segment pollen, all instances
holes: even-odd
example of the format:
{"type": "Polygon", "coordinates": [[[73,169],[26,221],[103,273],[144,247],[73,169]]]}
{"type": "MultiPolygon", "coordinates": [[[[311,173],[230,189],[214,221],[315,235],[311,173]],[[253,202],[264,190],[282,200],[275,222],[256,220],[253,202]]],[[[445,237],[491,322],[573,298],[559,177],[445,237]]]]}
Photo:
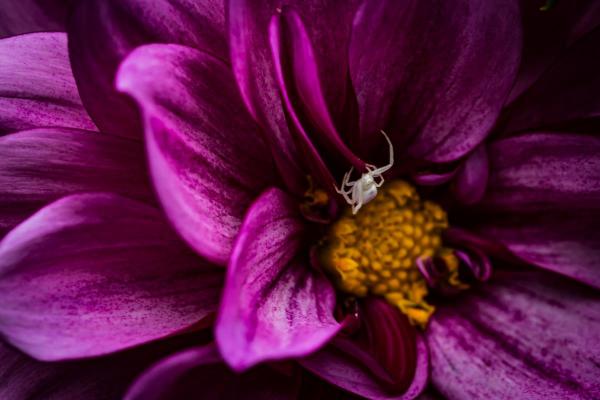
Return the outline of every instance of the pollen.
{"type": "Polygon", "coordinates": [[[323,265],[333,276],[340,290],[354,296],[361,297],[372,295],[381,296],[405,314],[414,325],[425,327],[435,308],[426,301],[428,290],[427,282],[417,267],[417,260],[435,257],[441,257],[453,271],[451,278],[458,282],[458,261],[450,249],[443,248],[441,234],[448,226],[447,214],[437,204],[427,201],[422,201],[414,188],[404,181],[395,180],[383,186],[378,196],[354,216],[349,208],[338,221],[334,222],[322,243],[320,258],[323,265]]]}

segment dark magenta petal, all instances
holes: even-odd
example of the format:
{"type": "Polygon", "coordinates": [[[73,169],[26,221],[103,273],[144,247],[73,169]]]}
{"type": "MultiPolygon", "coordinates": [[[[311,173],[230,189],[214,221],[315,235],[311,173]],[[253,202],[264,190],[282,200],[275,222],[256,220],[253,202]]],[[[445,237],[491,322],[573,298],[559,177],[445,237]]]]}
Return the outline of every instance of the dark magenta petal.
{"type": "Polygon", "coordinates": [[[427,171],[416,173],[412,176],[412,178],[416,184],[423,186],[434,186],[441,185],[445,183],[450,181],[455,175],[457,171],[457,168],[453,168],[448,171],[440,172],[435,172],[427,171]]]}
{"type": "Polygon", "coordinates": [[[120,63],[135,47],[148,43],[175,43],[187,45],[205,51],[222,60],[227,60],[227,45],[225,39],[225,26],[224,7],[221,0],[88,0],[78,2],[70,18],[68,29],[70,55],[74,73],[84,105],[101,130],[129,137],[140,138],[141,130],[134,104],[125,96],[117,93],[114,86],[115,74],[120,63]]]}
{"type": "Polygon", "coordinates": [[[166,355],[178,350],[184,345],[189,346],[191,342],[198,343],[197,332],[191,339],[188,335],[139,347],[112,355],[86,360],[62,362],[41,362],[33,359],[0,340],[0,397],[4,400],[73,400],[77,399],[96,400],[111,400],[120,399],[136,376],[157,360],[166,355]]]}
{"type": "Polygon", "coordinates": [[[233,240],[238,232],[241,221],[247,207],[266,185],[275,179],[270,154],[255,124],[246,112],[238,94],[233,77],[227,65],[207,54],[190,48],[176,45],[149,45],[138,48],[123,62],[118,75],[118,88],[134,97],[141,107],[146,135],[148,153],[154,184],[165,210],[178,231],[192,247],[202,255],[224,266],[228,261],[233,240]]]}
{"type": "Polygon", "coordinates": [[[497,141],[489,146],[490,172],[488,190],[480,206],[485,214],[485,218],[479,218],[481,229],[488,237],[504,244],[512,252],[527,262],[561,273],[600,288],[600,237],[597,233],[597,221],[600,215],[600,139],[594,136],[552,133],[531,133],[497,141]]]}
{"type": "Polygon", "coordinates": [[[517,399],[525,397],[529,399],[591,399],[600,397],[600,384],[597,378],[600,355],[597,350],[600,339],[600,304],[597,292],[559,276],[540,271],[528,272],[497,273],[493,283],[474,291],[470,291],[463,300],[438,309],[434,315],[427,332],[431,358],[432,383],[445,397],[455,399],[517,399]]]}
{"type": "Polygon", "coordinates": [[[462,164],[454,178],[453,190],[456,198],[459,202],[465,205],[469,205],[479,202],[483,197],[486,190],[489,172],[489,165],[486,147],[483,143],[473,151],[462,164]]]}
{"type": "Polygon", "coordinates": [[[44,360],[57,360],[102,355],[174,334],[193,325],[215,310],[222,281],[222,272],[199,258],[185,247],[171,230],[159,211],[145,204],[112,194],[83,194],[66,197],[45,207],[10,232],[0,243],[0,332],[12,344],[36,358],[44,360]]]}
{"type": "Polygon", "coordinates": [[[0,40],[0,121],[0,134],[26,129],[42,127],[64,127],[97,130],[82,106],[72,74],[67,51],[67,38],[65,33],[34,33],[0,40]]]}
{"type": "Polygon", "coordinates": [[[516,132],[524,130],[545,129],[550,126],[558,126],[574,120],[600,116],[600,98],[598,94],[600,90],[600,58],[596,57],[600,43],[600,27],[581,39],[562,54],[544,74],[516,101],[512,104],[505,123],[504,132],[516,132]]]}
{"type": "Polygon", "coordinates": [[[304,356],[317,350],[336,334],[341,327],[334,318],[335,294],[328,280],[318,272],[311,269],[310,264],[299,256],[302,246],[303,223],[299,216],[297,204],[285,193],[277,189],[269,189],[262,194],[250,208],[245,218],[231,256],[216,328],[216,338],[223,357],[234,370],[243,370],[261,361],[304,356]]]}
{"type": "Polygon", "coordinates": [[[64,31],[66,21],[68,5],[68,0],[3,0],[0,6],[0,38],[33,32],[43,32],[64,31]]]}
{"type": "Polygon", "coordinates": [[[247,373],[239,375],[234,373],[226,367],[215,345],[209,344],[204,346],[191,348],[181,351],[161,360],[141,375],[132,386],[125,397],[126,400],[162,400],[186,398],[199,396],[203,399],[228,400],[247,399],[284,400],[296,398],[298,386],[293,377],[283,375],[265,367],[254,369],[247,373]]]}
{"type": "Polygon", "coordinates": [[[105,191],[117,193],[149,203],[155,202],[151,186],[147,176],[144,151],[141,143],[109,135],[74,129],[46,128],[20,132],[0,137],[0,237],[44,205],[66,195],[83,192],[105,191]]]}
{"type": "Polygon", "coordinates": [[[368,361],[371,356],[355,344],[346,340],[341,342],[337,338],[333,344],[300,361],[303,366],[321,378],[352,393],[369,399],[386,400],[413,400],[427,387],[429,372],[429,361],[427,344],[420,334],[417,338],[417,362],[415,376],[409,388],[402,394],[389,393],[389,383],[382,382],[382,372],[377,362],[371,358],[370,362],[368,361]]]}
{"type": "Polygon", "coordinates": [[[528,89],[552,64],[568,46],[600,24],[600,3],[594,0],[574,1],[556,1],[548,11],[540,11],[540,5],[543,1],[520,0],[523,22],[523,50],[521,63],[515,84],[508,100],[512,101],[528,89]]]}
{"type": "Polygon", "coordinates": [[[384,129],[391,136],[398,151],[405,149],[407,155],[434,162],[446,162],[454,160],[468,153],[488,135],[511,88],[518,64],[521,47],[521,28],[517,1],[491,2],[487,0],[436,1],[432,0],[375,0],[365,2],[356,15],[350,50],[350,70],[359,104],[362,145],[371,148],[378,143],[383,143],[379,130],[384,129]]]}
{"type": "Polygon", "coordinates": [[[233,0],[229,2],[228,17],[232,66],[243,98],[250,112],[265,130],[272,143],[275,158],[288,186],[294,191],[302,193],[306,188],[303,147],[297,147],[288,128],[284,106],[279,91],[276,73],[269,44],[269,23],[272,17],[288,6],[297,12],[306,25],[307,35],[313,45],[314,54],[318,68],[318,75],[325,78],[321,81],[323,94],[334,119],[345,106],[348,89],[347,44],[349,40],[351,22],[357,1],[338,1],[322,2],[310,0],[306,1],[266,1],[259,4],[248,0],[233,0]],[[331,23],[335,20],[335,28],[331,23]]]}
{"type": "Polygon", "coordinates": [[[417,360],[416,331],[405,316],[396,308],[383,299],[377,298],[368,298],[361,302],[360,317],[364,331],[363,343],[368,351],[381,365],[389,376],[391,381],[390,389],[395,392],[404,393],[410,386],[415,376],[417,360]]]}
{"type": "MultiPolygon", "coordinates": [[[[280,89],[288,112],[292,117],[298,131],[304,135],[304,141],[310,143],[307,133],[313,127],[313,133],[311,137],[325,149],[336,161],[345,163],[353,166],[360,171],[365,170],[365,163],[357,157],[346,145],[338,133],[328,109],[322,89],[315,55],[304,23],[293,9],[286,8],[272,18],[270,25],[269,36],[274,63],[280,89]],[[306,116],[308,121],[300,121],[301,116],[306,116]]],[[[331,183],[327,182],[327,187],[332,187],[331,183]]]]}

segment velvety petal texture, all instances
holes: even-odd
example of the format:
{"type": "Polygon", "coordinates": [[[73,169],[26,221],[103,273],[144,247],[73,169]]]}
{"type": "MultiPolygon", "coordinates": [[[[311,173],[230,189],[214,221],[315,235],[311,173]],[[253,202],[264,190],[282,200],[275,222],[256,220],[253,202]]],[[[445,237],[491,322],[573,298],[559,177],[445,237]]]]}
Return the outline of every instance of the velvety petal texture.
{"type": "Polygon", "coordinates": [[[521,48],[521,34],[518,1],[463,0],[450,2],[442,0],[384,0],[365,2],[356,14],[349,53],[350,70],[357,96],[360,114],[361,144],[372,151],[374,145],[384,142],[378,130],[384,129],[392,138],[396,148],[415,158],[435,162],[448,162],[461,157],[480,143],[490,131],[511,88],[518,65],[521,48]]]}
{"type": "Polygon", "coordinates": [[[67,38],[65,33],[33,33],[0,40],[0,110],[0,134],[20,130],[42,127],[66,127],[92,130],[96,129],[83,107],[72,75],[67,52],[67,38]]]}
{"type": "Polygon", "coordinates": [[[33,32],[41,32],[64,31],[66,20],[69,0],[3,0],[0,6],[0,38],[33,32]]]}
{"type": "Polygon", "coordinates": [[[509,101],[516,99],[534,83],[571,44],[600,24],[600,3],[593,0],[556,1],[546,10],[540,10],[542,2],[526,0],[520,0],[523,23],[523,49],[521,62],[515,84],[512,89],[509,101]]]}
{"type": "Polygon", "coordinates": [[[19,132],[0,137],[0,237],[41,207],[65,195],[84,192],[104,191],[117,193],[149,203],[154,203],[154,197],[147,174],[143,147],[140,143],[106,134],[74,129],[45,128],[19,132]]]}
{"type": "Polygon", "coordinates": [[[99,358],[64,362],[41,362],[33,359],[0,340],[0,397],[4,400],[75,400],[79,399],[94,400],[113,400],[121,398],[133,380],[148,367],[161,358],[193,343],[198,343],[198,335],[194,334],[193,339],[188,335],[166,341],[151,344],[99,358]]]}
{"type": "Polygon", "coordinates": [[[77,358],[104,354],[170,335],[189,327],[214,311],[223,275],[185,248],[172,232],[157,210],[147,205],[112,194],[86,194],[66,197],[44,208],[9,233],[0,243],[0,332],[9,342],[36,358],[46,360],[77,358]]]}
{"type": "Polygon", "coordinates": [[[504,130],[508,132],[536,129],[547,129],[554,126],[561,126],[566,123],[586,118],[600,117],[600,98],[597,94],[600,90],[600,58],[596,56],[600,47],[600,27],[596,29],[587,35],[561,54],[560,58],[516,101],[512,104],[505,123],[504,130]]]}
{"type": "Polygon", "coordinates": [[[224,7],[221,0],[89,0],[78,2],[71,16],[68,28],[70,53],[73,70],[83,102],[94,120],[102,131],[138,138],[142,135],[138,122],[138,117],[134,104],[127,97],[117,93],[114,86],[115,74],[120,63],[135,47],[148,43],[177,43],[191,46],[207,52],[222,60],[227,60],[227,48],[224,31],[224,7]]]}
{"type": "Polygon", "coordinates": [[[487,398],[503,400],[520,398],[535,399],[597,399],[600,395],[600,384],[597,378],[600,355],[597,350],[600,337],[600,302],[597,293],[581,285],[567,281],[559,276],[540,271],[526,272],[498,273],[493,283],[469,293],[458,303],[439,308],[430,323],[427,334],[431,357],[432,384],[448,399],[487,398]]]}
{"type": "MultiPolygon", "coordinates": [[[[346,94],[349,90],[346,51],[351,23],[357,3],[356,1],[269,1],[258,3],[247,0],[233,0],[228,2],[229,41],[231,49],[231,57],[233,70],[245,103],[251,113],[264,129],[273,144],[273,150],[276,161],[288,186],[293,190],[301,194],[305,189],[305,171],[309,169],[303,163],[305,149],[301,146],[297,147],[288,126],[284,105],[279,90],[276,72],[270,47],[269,32],[269,23],[274,16],[288,8],[297,13],[306,26],[307,37],[313,45],[318,71],[311,70],[316,66],[311,65],[310,70],[313,77],[319,74],[322,78],[322,92],[334,119],[346,106],[346,94]],[[336,29],[332,29],[331,24],[332,19],[338,21],[336,29]]],[[[311,95],[321,97],[312,92],[311,95]]]]}
{"type": "Polygon", "coordinates": [[[380,400],[408,400],[415,399],[426,388],[428,381],[429,360],[427,344],[422,337],[417,336],[417,360],[415,376],[409,388],[403,393],[390,393],[389,388],[381,379],[386,375],[379,364],[375,363],[373,359],[359,347],[346,340],[337,340],[322,350],[302,360],[301,364],[310,371],[325,380],[350,392],[369,399],[380,400]]]}
{"type": "Polygon", "coordinates": [[[128,57],[119,70],[118,81],[119,89],[133,96],[138,102],[143,114],[149,160],[154,183],[164,208],[178,231],[193,248],[211,260],[223,265],[227,263],[233,240],[237,234],[245,209],[267,184],[274,181],[270,154],[261,137],[257,127],[246,112],[238,94],[233,77],[227,65],[206,53],[178,45],[150,45],[139,48],[128,57]]]}
{"type": "Polygon", "coordinates": [[[327,279],[319,272],[312,270],[306,258],[299,255],[302,244],[303,224],[299,217],[296,202],[279,189],[269,189],[262,194],[250,208],[244,220],[231,257],[216,327],[216,338],[224,358],[233,369],[241,371],[261,361],[303,356],[309,354],[324,345],[341,327],[334,318],[335,293],[327,279]]]}
{"type": "Polygon", "coordinates": [[[298,380],[272,370],[268,367],[260,367],[244,374],[235,374],[223,363],[216,346],[210,344],[205,346],[186,349],[162,360],[140,376],[130,389],[125,398],[127,400],[162,400],[186,398],[196,395],[208,400],[232,400],[243,399],[286,400],[296,398],[296,393],[298,389],[298,380]]]}
{"type": "Polygon", "coordinates": [[[490,173],[488,190],[480,206],[483,210],[484,217],[475,219],[481,225],[480,230],[490,238],[506,245],[510,251],[529,263],[553,270],[594,286],[600,288],[600,238],[597,227],[597,221],[600,216],[600,140],[597,136],[538,132],[499,140],[489,145],[490,173]]]}
{"type": "MultiPolygon", "coordinates": [[[[327,106],[319,76],[316,57],[306,28],[298,13],[293,8],[286,8],[272,17],[269,29],[269,38],[279,85],[286,108],[298,131],[301,135],[305,136],[304,141],[311,144],[311,138],[330,154],[334,160],[352,165],[359,171],[365,170],[365,163],[361,160],[346,146],[338,132],[327,106]],[[306,132],[311,130],[315,131],[310,137],[306,132]]],[[[331,187],[331,182],[325,182],[323,187],[331,187]]]]}
{"type": "Polygon", "coordinates": [[[486,191],[487,184],[489,173],[489,164],[486,145],[482,144],[475,149],[466,159],[462,164],[459,169],[454,180],[453,188],[456,199],[461,203],[467,205],[473,204],[479,202],[483,197],[486,191]]]}

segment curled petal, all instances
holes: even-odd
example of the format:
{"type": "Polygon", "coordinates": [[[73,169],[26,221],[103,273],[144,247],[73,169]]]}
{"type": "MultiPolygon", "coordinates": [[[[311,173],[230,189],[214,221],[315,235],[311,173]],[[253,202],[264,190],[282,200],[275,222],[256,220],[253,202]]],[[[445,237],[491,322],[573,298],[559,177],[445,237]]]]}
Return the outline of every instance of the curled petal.
{"type": "Polygon", "coordinates": [[[277,189],[269,189],[262,194],[250,208],[241,227],[230,261],[216,328],[216,338],[224,358],[233,369],[241,371],[261,361],[305,356],[320,348],[342,328],[334,319],[335,294],[330,284],[322,274],[311,269],[308,262],[299,257],[302,241],[303,227],[295,202],[283,192],[277,189]]]}
{"type": "Polygon", "coordinates": [[[216,263],[226,265],[233,241],[238,232],[242,218],[248,206],[264,187],[275,180],[270,153],[260,135],[258,128],[245,111],[228,66],[210,55],[187,47],[175,45],[148,45],[136,49],[121,65],[118,76],[118,88],[136,98],[143,114],[149,161],[154,184],[166,212],[182,237],[198,252],[216,263]]]}

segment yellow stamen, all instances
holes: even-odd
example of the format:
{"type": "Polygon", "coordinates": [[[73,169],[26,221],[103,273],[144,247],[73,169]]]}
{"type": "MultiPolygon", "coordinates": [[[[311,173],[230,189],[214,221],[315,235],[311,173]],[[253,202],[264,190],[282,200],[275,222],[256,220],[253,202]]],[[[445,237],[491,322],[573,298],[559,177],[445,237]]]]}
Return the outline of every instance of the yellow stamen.
{"type": "Polygon", "coordinates": [[[356,215],[352,214],[350,209],[335,223],[331,227],[324,241],[320,255],[323,264],[334,276],[340,289],[350,294],[361,297],[371,294],[383,296],[405,314],[413,324],[424,327],[435,309],[425,299],[428,293],[427,283],[419,271],[416,262],[419,258],[440,257],[445,261],[450,272],[450,284],[462,285],[458,279],[458,261],[451,251],[442,246],[441,234],[448,225],[446,213],[437,205],[431,202],[421,201],[415,189],[408,183],[401,181],[392,181],[383,186],[378,195],[356,215]]]}

